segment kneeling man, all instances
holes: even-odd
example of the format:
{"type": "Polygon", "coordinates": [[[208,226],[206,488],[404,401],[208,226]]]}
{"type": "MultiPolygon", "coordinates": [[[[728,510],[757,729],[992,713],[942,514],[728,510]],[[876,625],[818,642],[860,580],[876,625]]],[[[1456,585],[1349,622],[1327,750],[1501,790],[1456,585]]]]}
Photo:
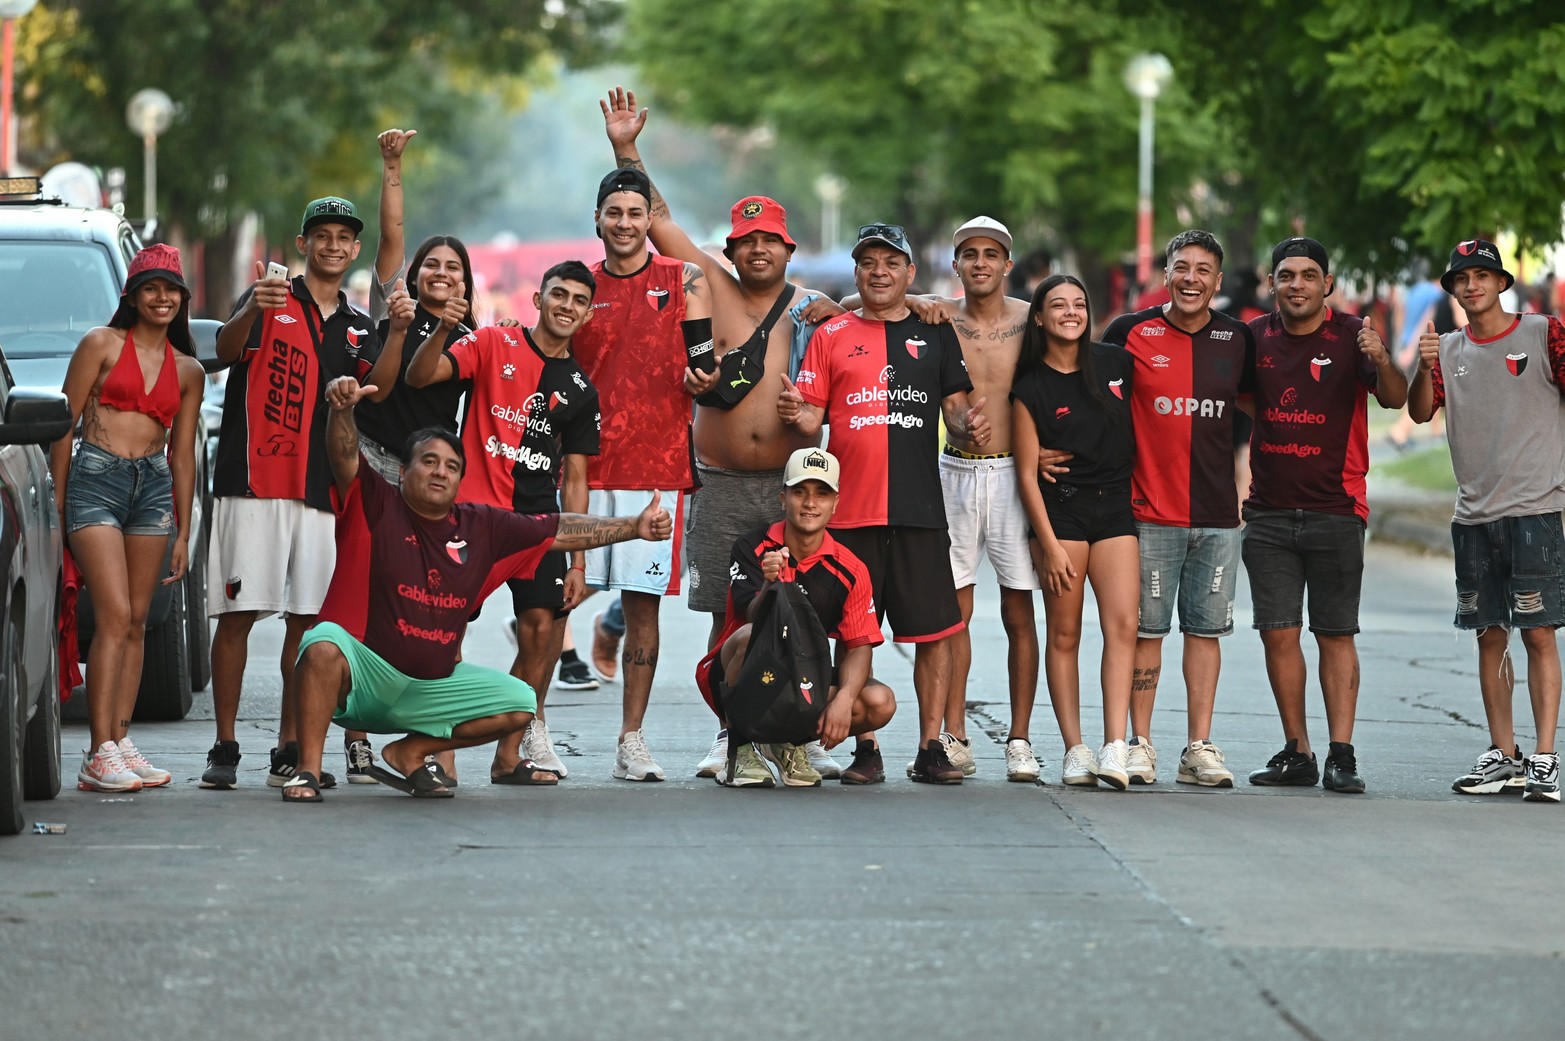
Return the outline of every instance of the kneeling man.
{"type": "MultiPolygon", "coordinates": [[[[670,539],[672,523],[657,494],[637,517],[603,518],[574,514],[524,515],[486,505],[456,502],[465,466],[464,448],[456,433],[435,427],[413,433],[403,448],[401,489],[394,488],[363,461],[352,410],[360,398],[376,390],[343,376],[328,385],[327,451],[334,479],[338,558],[319,623],[303,636],[298,667],[300,698],[300,768],[282,789],[285,800],[318,801],[322,748],[329,723],[368,732],[408,734],[384,747],[381,758],[395,770],[371,768],[376,779],[419,797],[451,797],[449,782],[432,756],[439,752],[486,743],[526,727],[536,709],[533,689],[512,675],[460,661],[461,642],[469,619],[488,594],[510,577],[529,577],[547,551],[569,552],[639,538],[653,541],[670,539]]],[[[516,769],[531,783],[552,784],[558,777],[524,760],[516,769]]]]}

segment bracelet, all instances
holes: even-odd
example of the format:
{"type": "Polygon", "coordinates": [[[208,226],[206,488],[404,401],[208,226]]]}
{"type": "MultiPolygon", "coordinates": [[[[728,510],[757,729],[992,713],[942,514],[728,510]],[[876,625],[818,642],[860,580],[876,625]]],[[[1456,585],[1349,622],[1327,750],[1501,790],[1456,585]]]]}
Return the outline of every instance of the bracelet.
{"type": "Polygon", "coordinates": [[[567,571],[572,570],[578,570],[583,572],[584,575],[585,569],[583,565],[571,565],[567,567],[567,571]]]}

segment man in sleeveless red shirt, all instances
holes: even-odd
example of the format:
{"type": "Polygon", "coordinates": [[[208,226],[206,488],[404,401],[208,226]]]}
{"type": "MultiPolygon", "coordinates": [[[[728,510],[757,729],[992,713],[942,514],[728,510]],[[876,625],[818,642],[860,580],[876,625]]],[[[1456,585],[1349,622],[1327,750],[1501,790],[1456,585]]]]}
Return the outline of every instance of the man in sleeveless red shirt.
{"type": "Polygon", "coordinates": [[[658,489],[674,496],[675,536],[667,546],[631,545],[593,551],[587,555],[587,585],[620,592],[627,627],[622,655],[623,715],[613,776],[634,781],[662,781],[664,773],[647,748],[642,729],[659,654],[659,608],[662,597],[679,595],[684,499],[696,485],[690,435],[691,399],[713,388],[717,373],[695,371],[690,361],[711,354],[712,327],[706,277],[699,266],[650,253],[646,244],[651,222],[651,184],[642,170],[618,169],[604,177],[599,187],[595,215],[597,233],[604,243],[605,259],[591,268],[597,283],[592,320],[574,335],[572,350],[599,395],[602,414],[600,453],[588,463],[589,508],[597,515],[635,517],[658,489]]]}
{"type": "Polygon", "coordinates": [[[1368,462],[1367,395],[1372,389],[1383,408],[1399,409],[1406,399],[1406,379],[1369,323],[1325,306],[1333,288],[1326,249],[1316,240],[1295,236],[1274,247],[1269,281],[1277,309],[1248,323],[1256,339],[1252,483],[1244,507],[1243,557],[1252,593],[1254,627],[1261,632],[1268,674],[1284,729],[1285,747],[1248,778],[1252,784],[1313,786],[1319,778],[1329,791],[1364,792],[1352,743],[1359,673],[1356,645],[1368,506],[1365,481],[1368,462]],[[1310,627],[1319,649],[1319,678],[1331,742],[1322,778],[1311,750],[1305,720],[1306,664],[1300,641],[1307,589],[1310,627]]]}

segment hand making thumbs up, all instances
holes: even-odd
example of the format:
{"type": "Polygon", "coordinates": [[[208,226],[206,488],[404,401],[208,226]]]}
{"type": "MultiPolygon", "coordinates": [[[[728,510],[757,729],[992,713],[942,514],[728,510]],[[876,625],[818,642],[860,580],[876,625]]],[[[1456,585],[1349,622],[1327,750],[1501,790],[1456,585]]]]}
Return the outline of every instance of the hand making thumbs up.
{"type": "Polygon", "coordinates": [[[671,538],[672,521],[667,510],[660,505],[661,490],[654,490],[650,502],[637,517],[636,524],[637,537],[649,541],[665,541],[671,538]]]}

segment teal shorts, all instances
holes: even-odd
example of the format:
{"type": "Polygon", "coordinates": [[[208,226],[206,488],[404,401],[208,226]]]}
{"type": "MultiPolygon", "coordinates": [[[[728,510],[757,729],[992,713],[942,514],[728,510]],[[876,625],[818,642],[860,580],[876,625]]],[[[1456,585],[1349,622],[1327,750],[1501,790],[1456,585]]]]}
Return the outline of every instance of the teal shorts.
{"type": "Polygon", "coordinates": [[[402,673],[336,623],[324,622],[311,627],[300,640],[300,655],[313,643],[329,642],[342,651],[350,670],[350,687],[345,708],[340,709],[331,720],[342,728],[377,733],[417,733],[449,739],[455,727],[474,720],[512,712],[536,712],[535,692],[528,684],[509,674],[459,661],[450,676],[437,679],[415,679],[402,673]]]}

